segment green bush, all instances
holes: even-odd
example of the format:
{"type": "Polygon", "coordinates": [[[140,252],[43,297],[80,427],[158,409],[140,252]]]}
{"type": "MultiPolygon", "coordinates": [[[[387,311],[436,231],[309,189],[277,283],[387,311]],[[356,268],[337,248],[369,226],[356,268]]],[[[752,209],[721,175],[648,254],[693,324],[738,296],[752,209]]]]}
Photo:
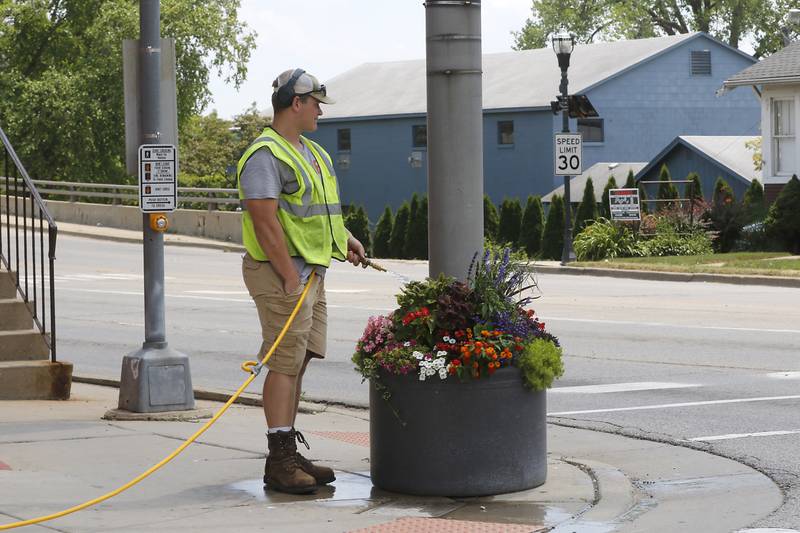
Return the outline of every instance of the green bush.
{"type": "Polygon", "coordinates": [[[800,254],[800,181],[797,176],[793,175],[770,208],[764,224],[768,235],[794,254],[800,254]]]}
{"type": "Polygon", "coordinates": [[[510,258],[512,261],[523,262],[528,262],[528,255],[522,249],[509,249],[505,243],[498,243],[488,238],[484,238],[484,243],[483,245],[484,251],[488,251],[492,257],[500,257],[504,254],[506,250],[510,250],[510,258]]]}
{"type": "Polygon", "coordinates": [[[344,220],[345,227],[349,230],[352,235],[362,243],[368,255],[371,255],[371,240],[369,226],[369,220],[365,211],[362,206],[350,209],[344,220]]]}
{"type": "MultiPolygon", "coordinates": [[[[671,183],[671,174],[666,164],[663,164],[660,171],[658,180],[664,182],[670,182],[670,183],[660,183],[658,189],[657,200],[668,200],[677,199],[679,195],[678,191],[674,184],[671,183]]],[[[675,202],[658,202],[657,211],[661,211],[663,209],[672,207],[675,202]]]]}
{"type": "Polygon", "coordinates": [[[404,256],[410,259],[428,259],[428,201],[427,196],[423,196],[419,201],[415,194],[412,200],[411,212],[414,212],[414,203],[416,200],[418,205],[415,215],[410,217],[405,241],[404,256]]]}
{"type": "Polygon", "coordinates": [[[646,188],[645,184],[647,183],[641,180],[638,186],[640,201],[640,209],[642,215],[646,214],[650,212],[649,202],[647,201],[648,197],[646,188]]]}
{"type": "Polygon", "coordinates": [[[715,183],[712,199],[712,204],[716,206],[720,204],[731,204],[735,199],[733,191],[727,182],[722,177],[718,177],[715,183]]]}
{"type": "Polygon", "coordinates": [[[633,170],[629,170],[626,180],[625,184],[624,184],[623,188],[636,188],[635,177],[633,170]]]}
{"type": "Polygon", "coordinates": [[[575,218],[575,222],[573,228],[573,235],[577,235],[582,230],[593,222],[598,216],[598,212],[592,179],[589,177],[586,182],[582,199],[578,207],[575,218]]]}
{"type": "Polygon", "coordinates": [[[686,192],[685,197],[696,200],[703,201],[704,199],[701,180],[699,174],[695,172],[692,172],[687,175],[686,179],[692,182],[686,185],[686,192]],[[689,185],[691,185],[691,193],[689,190],[689,185]]]}
{"type": "Polygon", "coordinates": [[[575,237],[573,244],[577,260],[582,261],[594,261],[619,257],[626,257],[637,255],[636,240],[635,236],[627,227],[604,218],[599,218],[575,237]]]}
{"type": "Polygon", "coordinates": [[[501,205],[497,241],[503,243],[507,243],[512,246],[516,244],[519,240],[522,218],[522,208],[518,197],[511,199],[504,199],[501,205]]]}
{"type": "Polygon", "coordinates": [[[764,219],[767,213],[767,208],[765,204],[764,191],[763,187],[758,179],[753,179],[743,198],[743,203],[747,216],[748,222],[760,221],[764,219]]]}
{"type": "Polygon", "coordinates": [[[397,211],[389,243],[390,258],[404,258],[405,241],[410,214],[410,205],[406,200],[397,211]]]}
{"type": "Polygon", "coordinates": [[[562,358],[562,349],[553,342],[545,339],[537,339],[526,345],[515,361],[515,365],[519,367],[523,377],[523,382],[526,387],[538,391],[549,388],[555,379],[563,375],[564,369],[562,358]]]}
{"type": "Polygon", "coordinates": [[[711,239],[707,233],[698,227],[693,229],[677,228],[675,222],[667,217],[655,217],[655,235],[638,241],[636,249],[637,254],[643,256],[674,256],[711,254],[713,251],[711,239]],[[684,229],[680,233],[678,229],[684,229]]]}
{"type": "Polygon", "coordinates": [[[543,230],[544,230],[544,214],[540,195],[534,196],[530,195],[528,197],[522,219],[522,223],[519,246],[531,258],[538,256],[541,250],[543,230]]]}
{"type": "Polygon", "coordinates": [[[741,234],[742,229],[747,222],[747,213],[742,204],[735,202],[728,203],[715,203],[705,216],[710,223],[710,228],[715,236],[713,243],[716,252],[725,253],[730,252],[739,238],[741,234]]]}
{"type": "Polygon", "coordinates": [[[563,198],[558,195],[554,195],[551,200],[543,232],[541,257],[544,259],[552,259],[557,260],[561,258],[564,244],[563,238],[564,230],[564,205],[563,198]]]}
{"type": "Polygon", "coordinates": [[[484,236],[492,240],[496,240],[497,239],[499,224],[499,215],[496,207],[488,195],[484,194],[483,211],[484,209],[484,236]]]}
{"type": "Polygon", "coordinates": [[[602,194],[600,207],[599,210],[599,216],[611,220],[611,215],[609,201],[609,191],[612,189],[617,189],[618,187],[615,179],[613,175],[609,177],[602,194]]]}
{"type": "Polygon", "coordinates": [[[379,219],[373,238],[373,257],[386,258],[390,257],[390,241],[393,224],[393,217],[390,206],[386,206],[383,214],[379,219]]]}

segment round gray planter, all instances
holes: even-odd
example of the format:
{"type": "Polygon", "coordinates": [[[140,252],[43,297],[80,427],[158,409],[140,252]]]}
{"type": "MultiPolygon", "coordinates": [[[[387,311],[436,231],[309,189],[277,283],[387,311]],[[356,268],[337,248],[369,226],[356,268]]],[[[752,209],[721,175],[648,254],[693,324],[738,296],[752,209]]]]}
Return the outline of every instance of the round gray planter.
{"type": "Polygon", "coordinates": [[[546,445],[546,391],[533,392],[523,387],[519,370],[514,367],[500,368],[492,377],[462,382],[453,376],[443,381],[433,377],[423,382],[416,376],[396,376],[383,373],[380,381],[391,391],[391,399],[387,402],[371,381],[370,386],[370,424],[371,478],[375,486],[389,491],[426,496],[479,496],[519,491],[539,486],[545,482],[547,470],[546,445]],[[400,419],[392,412],[392,407],[397,410],[400,419]]]}

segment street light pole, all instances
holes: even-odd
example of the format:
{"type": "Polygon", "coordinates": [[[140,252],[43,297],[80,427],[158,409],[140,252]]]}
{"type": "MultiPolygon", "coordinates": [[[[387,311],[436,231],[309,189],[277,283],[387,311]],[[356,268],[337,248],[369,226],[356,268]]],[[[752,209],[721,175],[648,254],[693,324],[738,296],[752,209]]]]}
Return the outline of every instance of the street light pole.
{"type": "MultiPolygon", "coordinates": [[[[562,115],[562,133],[569,133],[568,78],[567,72],[569,67],[571,53],[574,47],[574,37],[565,33],[559,33],[552,38],[552,44],[557,56],[561,73],[560,92],[561,96],[560,100],[562,115]]],[[[572,218],[571,209],[570,176],[564,175],[564,200],[565,218],[563,240],[564,238],[561,263],[563,265],[576,260],[572,242],[572,218]]]]}

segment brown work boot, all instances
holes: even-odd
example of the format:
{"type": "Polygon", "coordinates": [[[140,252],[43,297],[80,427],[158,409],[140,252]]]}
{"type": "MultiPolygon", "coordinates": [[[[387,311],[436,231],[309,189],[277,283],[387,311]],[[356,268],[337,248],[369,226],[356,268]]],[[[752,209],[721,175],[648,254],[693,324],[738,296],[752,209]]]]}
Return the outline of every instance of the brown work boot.
{"type": "Polygon", "coordinates": [[[298,462],[297,455],[295,436],[293,431],[279,431],[275,433],[267,433],[269,452],[265,464],[264,484],[271,489],[282,492],[294,494],[309,494],[316,491],[316,481],[314,477],[303,471],[298,462]]]}
{"type": "MultiPolygon", "coordinates": [[[[316,465],[304,457],[298,452],[296,452],[297,463],[304,472],[315,478],[317,484],[321,485],[333,482],[336,479],[334,473],[333,469],[324,466],[316,465]]],[[[306,446],[307,449],[311,449],[301,432],[293,429],[297,441],[306,446]]]]}

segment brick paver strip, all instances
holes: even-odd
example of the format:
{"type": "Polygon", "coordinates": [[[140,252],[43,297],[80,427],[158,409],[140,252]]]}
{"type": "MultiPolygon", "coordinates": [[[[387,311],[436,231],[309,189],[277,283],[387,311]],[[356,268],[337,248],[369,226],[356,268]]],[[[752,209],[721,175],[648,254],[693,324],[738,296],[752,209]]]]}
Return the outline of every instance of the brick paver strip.
{"type": "Polygon", "coordinates": [[[407,517],[361,529],[351,531],[351,533],[529,533],[545,530],[544,526],[498,523],[480,522],[431,518],[407,517]]]}
{"type": "Polygon", "coordinates": [[[326,431],[307,431],[311,434],[360,446],[369,447],[370,443],[369,434],[368,432],[348,432],[326,431]]]}

